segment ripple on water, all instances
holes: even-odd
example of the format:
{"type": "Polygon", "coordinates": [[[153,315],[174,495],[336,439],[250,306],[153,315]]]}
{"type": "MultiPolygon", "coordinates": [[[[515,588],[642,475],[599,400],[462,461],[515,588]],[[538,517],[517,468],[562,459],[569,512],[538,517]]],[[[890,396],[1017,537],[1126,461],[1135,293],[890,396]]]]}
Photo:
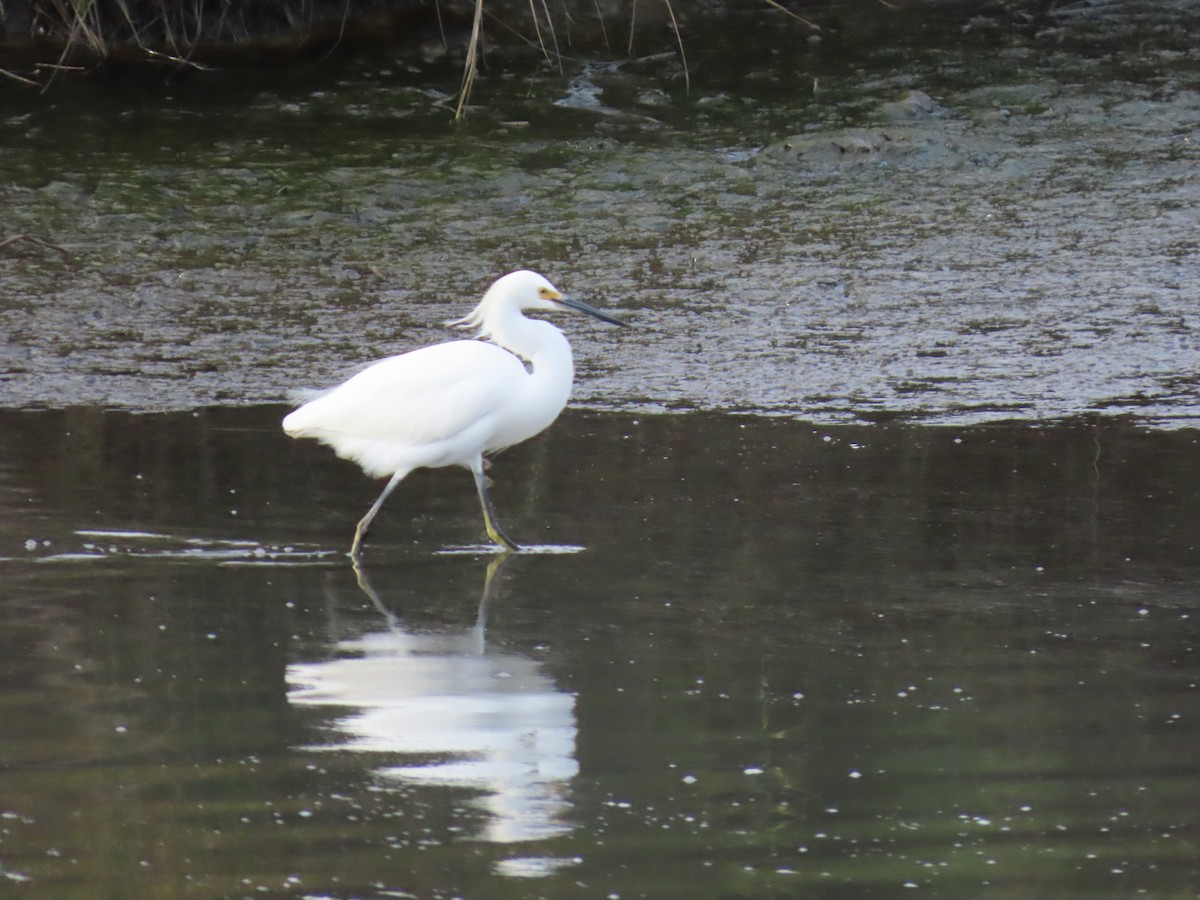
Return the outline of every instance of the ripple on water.
{"type": "Polygon", "coordinates": [[[74,532],[75,536],[82,539],[76,547],[49,552],[54,545],[50,542],[28,541],[26,546],[37,563],[72,563],[141,558],[149,559],[212,562],[227,565],[311,565],[324,563],[341,556],[338,552],[309,545],[268,545],[256,541],[192,536],[181,534],[123,530],[81,529],[74,532]]]}

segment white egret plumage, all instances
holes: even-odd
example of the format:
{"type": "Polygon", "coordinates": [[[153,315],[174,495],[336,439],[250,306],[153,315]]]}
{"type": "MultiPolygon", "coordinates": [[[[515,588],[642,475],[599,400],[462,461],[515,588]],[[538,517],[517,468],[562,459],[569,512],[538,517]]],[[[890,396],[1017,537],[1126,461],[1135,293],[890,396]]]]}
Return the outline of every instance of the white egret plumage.
{"type": "Polygon", "coordinates": [[[390,478],[386,487],[356,527],[350,555],[359,556],[365,536],[387,497],[408,474],[420,467],[464,466],[473,472],[489,538],[510,551],[520,547],[499,528],[487,490],[484,456],[521,442],[541,432],[555,420],[567,403],[574,378],[572,351],[564,334],[548,322],[525,317],[523,310],[576,310],[617,326],[627,324],[583,302],[561,294],[544,276],[524,270],[510,273],[494,282],[471,313],[450,325],[478,329],[479,340],[457,340],[423,348],[376,362],[341,384],[303,404],[284,418],[282,427],[289,436],[313,438],[332,447],[339,456],[357,462],[369,476],[390,478]]]}

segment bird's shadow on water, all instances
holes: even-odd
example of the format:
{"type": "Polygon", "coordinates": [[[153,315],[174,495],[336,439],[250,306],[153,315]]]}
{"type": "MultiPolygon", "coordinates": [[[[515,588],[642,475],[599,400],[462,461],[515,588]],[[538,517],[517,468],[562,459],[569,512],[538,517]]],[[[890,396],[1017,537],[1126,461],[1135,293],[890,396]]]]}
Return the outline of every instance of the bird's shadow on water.
{"type": "Polygon", "coordinates": [[[487,617],[500,592],[502,572],[518,553],[501,553],[488,559],[475,620],[468,629],[423,630],[408,623],[387,601],[362,559],[351,559],[358,587],[381,617],[383,626],[335,642],[330,658],[290,663],[286,675],[289,705],[326,710],[331,718],[319,742],[299,748],[303,751],[359,752],[384,789],[393,784],[399,793],[416,786],[467,790],[475,795],[473,815],[464,824],[478,839],[500,844],[553,838],[571,831],[571,779],[577,774],[575,697],[559,688],[540,662],[514,649],[487,647],[487,617]]]}
{"type": "MultiPolygon", "coordinates": [[[[501,552],[493,556],[487,564],[485,578],[478,607],[475,623],[469,633],[477,645],[477,654],[482,656],[485,646],[484,641],[488,608],[498,588],[500,576],[510,559],[511,553],[501,552]]],[[[358,587],[383,617],[390,633],[404,633],[400,616],[387,607],[369,575],[364,561],[361,557],[351,555],[350,560],[358,587]]],[[[443,550],[446,555],[466,554],[469,548],[443,550]]],[[[475,554],[486,551],[476,550],[475,554]]]]}

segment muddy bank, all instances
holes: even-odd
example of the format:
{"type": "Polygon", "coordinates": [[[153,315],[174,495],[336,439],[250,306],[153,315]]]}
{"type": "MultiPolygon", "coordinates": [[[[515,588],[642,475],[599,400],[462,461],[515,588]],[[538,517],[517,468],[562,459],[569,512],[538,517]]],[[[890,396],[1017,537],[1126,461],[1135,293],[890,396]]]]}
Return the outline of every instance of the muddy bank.
{"type": "MultiPolygon", "coordinates": [[[[652,35],[677,18],[665,4],[653,4],[639,10],[632,0],[565,0],[536,4],[512,0],[463,0],[245,0],[236,4],[206,0],[161,0],[153,2],[65,4],[43,0],[18,0],[0,6],[0,73],[10,86],[49,87],[61,80],[116,73],[150,81],[195,77],[203,81],[220,80],[224,68],[236,70],[286,68],[367,52],[387,53],[405,66],[420,67],[452,58],[461,68],[472,45],[494,56],[557,58],[563,54],[610,47],[609,28],[652,35]]],[[[719,3],[699,11],[709,17],[727,12],[719,3]]]]}
{"type": "Polygon", "coordinates": [[[1190,54],[1177,50],[1178,22],[1138,48],[1097,57],[1056,36],[1008,35],[986,59],[966,52],[998,41],[992,34],[935,47],[927,34],[896,33],[832,49],[830,40],[774,55],[770,72],[737,67],[719,48],[697,58],[692,93],[685,93],[674,56],[490,80],[488,103],[465,128],[449,129],[445,96],[378,60],[352,64],[331,84],[327,72],[200,93],[185,86],[120,96],[87,92],[5,113],[0,163],[6,230],[46,237],[70,254],[23,242],[0,249],[0,403],[12,407],[88,404],[154,410],[282,401],[293,388],[327,384],[362,362],[448,336],[439,323],[465,311],[494,275],[518,266],[536,267],[579,296],[611,307],[642,329],[618,334],[570,321],[580,369],[578,402],[607,408],[740,410],[828,421],[866,421],[890,417],[937,422],[1120,414],[1174,427],[1194,422],[1200,407],[1200,344],[1196,336],[1199,96],[1190,54]]]}
{"type": "MultiPolygon", "coordinates": [[[[0,53],[26,54],[53,61],[65,58],[97,62],[109,55],[163,64],[221,60],[253,62],[257,53],[266,55],[264,62],[285,63],[289,52],[340,48],[351,51],[368,46],[390,44],[409,53],[436,36],[443,44],[465,45],[476,5],[474,1],[438,3],[427,0],[306,0],[247,0],[234,6],[214,1],[76,5],[48,3],[43,0],[14,0],[0,9],[0,53]]],[[[559,0],[539,7],[509,0],[485,0],[483,7],[490,23],[501,35],[557,25],[566,29],[565,36],[603,30],[603,23],[631,16],[629,3],[616,0],[583,3],[578,0],[559,0]]],[[[653,24],[661,20],[662,10],[648,16],[653,24]]]]}

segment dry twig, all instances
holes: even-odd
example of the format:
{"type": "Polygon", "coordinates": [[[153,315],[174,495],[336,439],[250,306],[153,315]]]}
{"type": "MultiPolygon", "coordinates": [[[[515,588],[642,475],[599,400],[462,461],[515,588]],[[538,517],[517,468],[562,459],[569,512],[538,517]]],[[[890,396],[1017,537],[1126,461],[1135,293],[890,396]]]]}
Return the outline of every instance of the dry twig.
{"type": "Polygon", "coordinates": [[[678,43],[680,57],[683,67],[685,86],[685,91],[690,92],[690,76],[682,36],[670,0],[664,0],[678,43]]]}
{"type": "Polygon", "coordinates": [[[455,112],[455,120],[461,119],[476,75],[478,64],[478,47],[482,24],[483,4],[485,0],[476,0],[471,34],[468,45],[464,73],[457,106],[455,112]]]}
{"type": "Polygon", "coordinates": [[[820,26],[810,20],[804,18],[783,6],[778,0],[764,0],[764,2],[794,19],[802,23],[817,32],[823,31],[820,26]]]}
{"type": "Polygon", "coordinates": [[[29,242],[43,247],[57,251],[69,258],[71,254],[68,250],[58,245],[46,241],[28,234],[23,233],[11,236],[0,241],[0,250],[21,241],[29,242]]]}

